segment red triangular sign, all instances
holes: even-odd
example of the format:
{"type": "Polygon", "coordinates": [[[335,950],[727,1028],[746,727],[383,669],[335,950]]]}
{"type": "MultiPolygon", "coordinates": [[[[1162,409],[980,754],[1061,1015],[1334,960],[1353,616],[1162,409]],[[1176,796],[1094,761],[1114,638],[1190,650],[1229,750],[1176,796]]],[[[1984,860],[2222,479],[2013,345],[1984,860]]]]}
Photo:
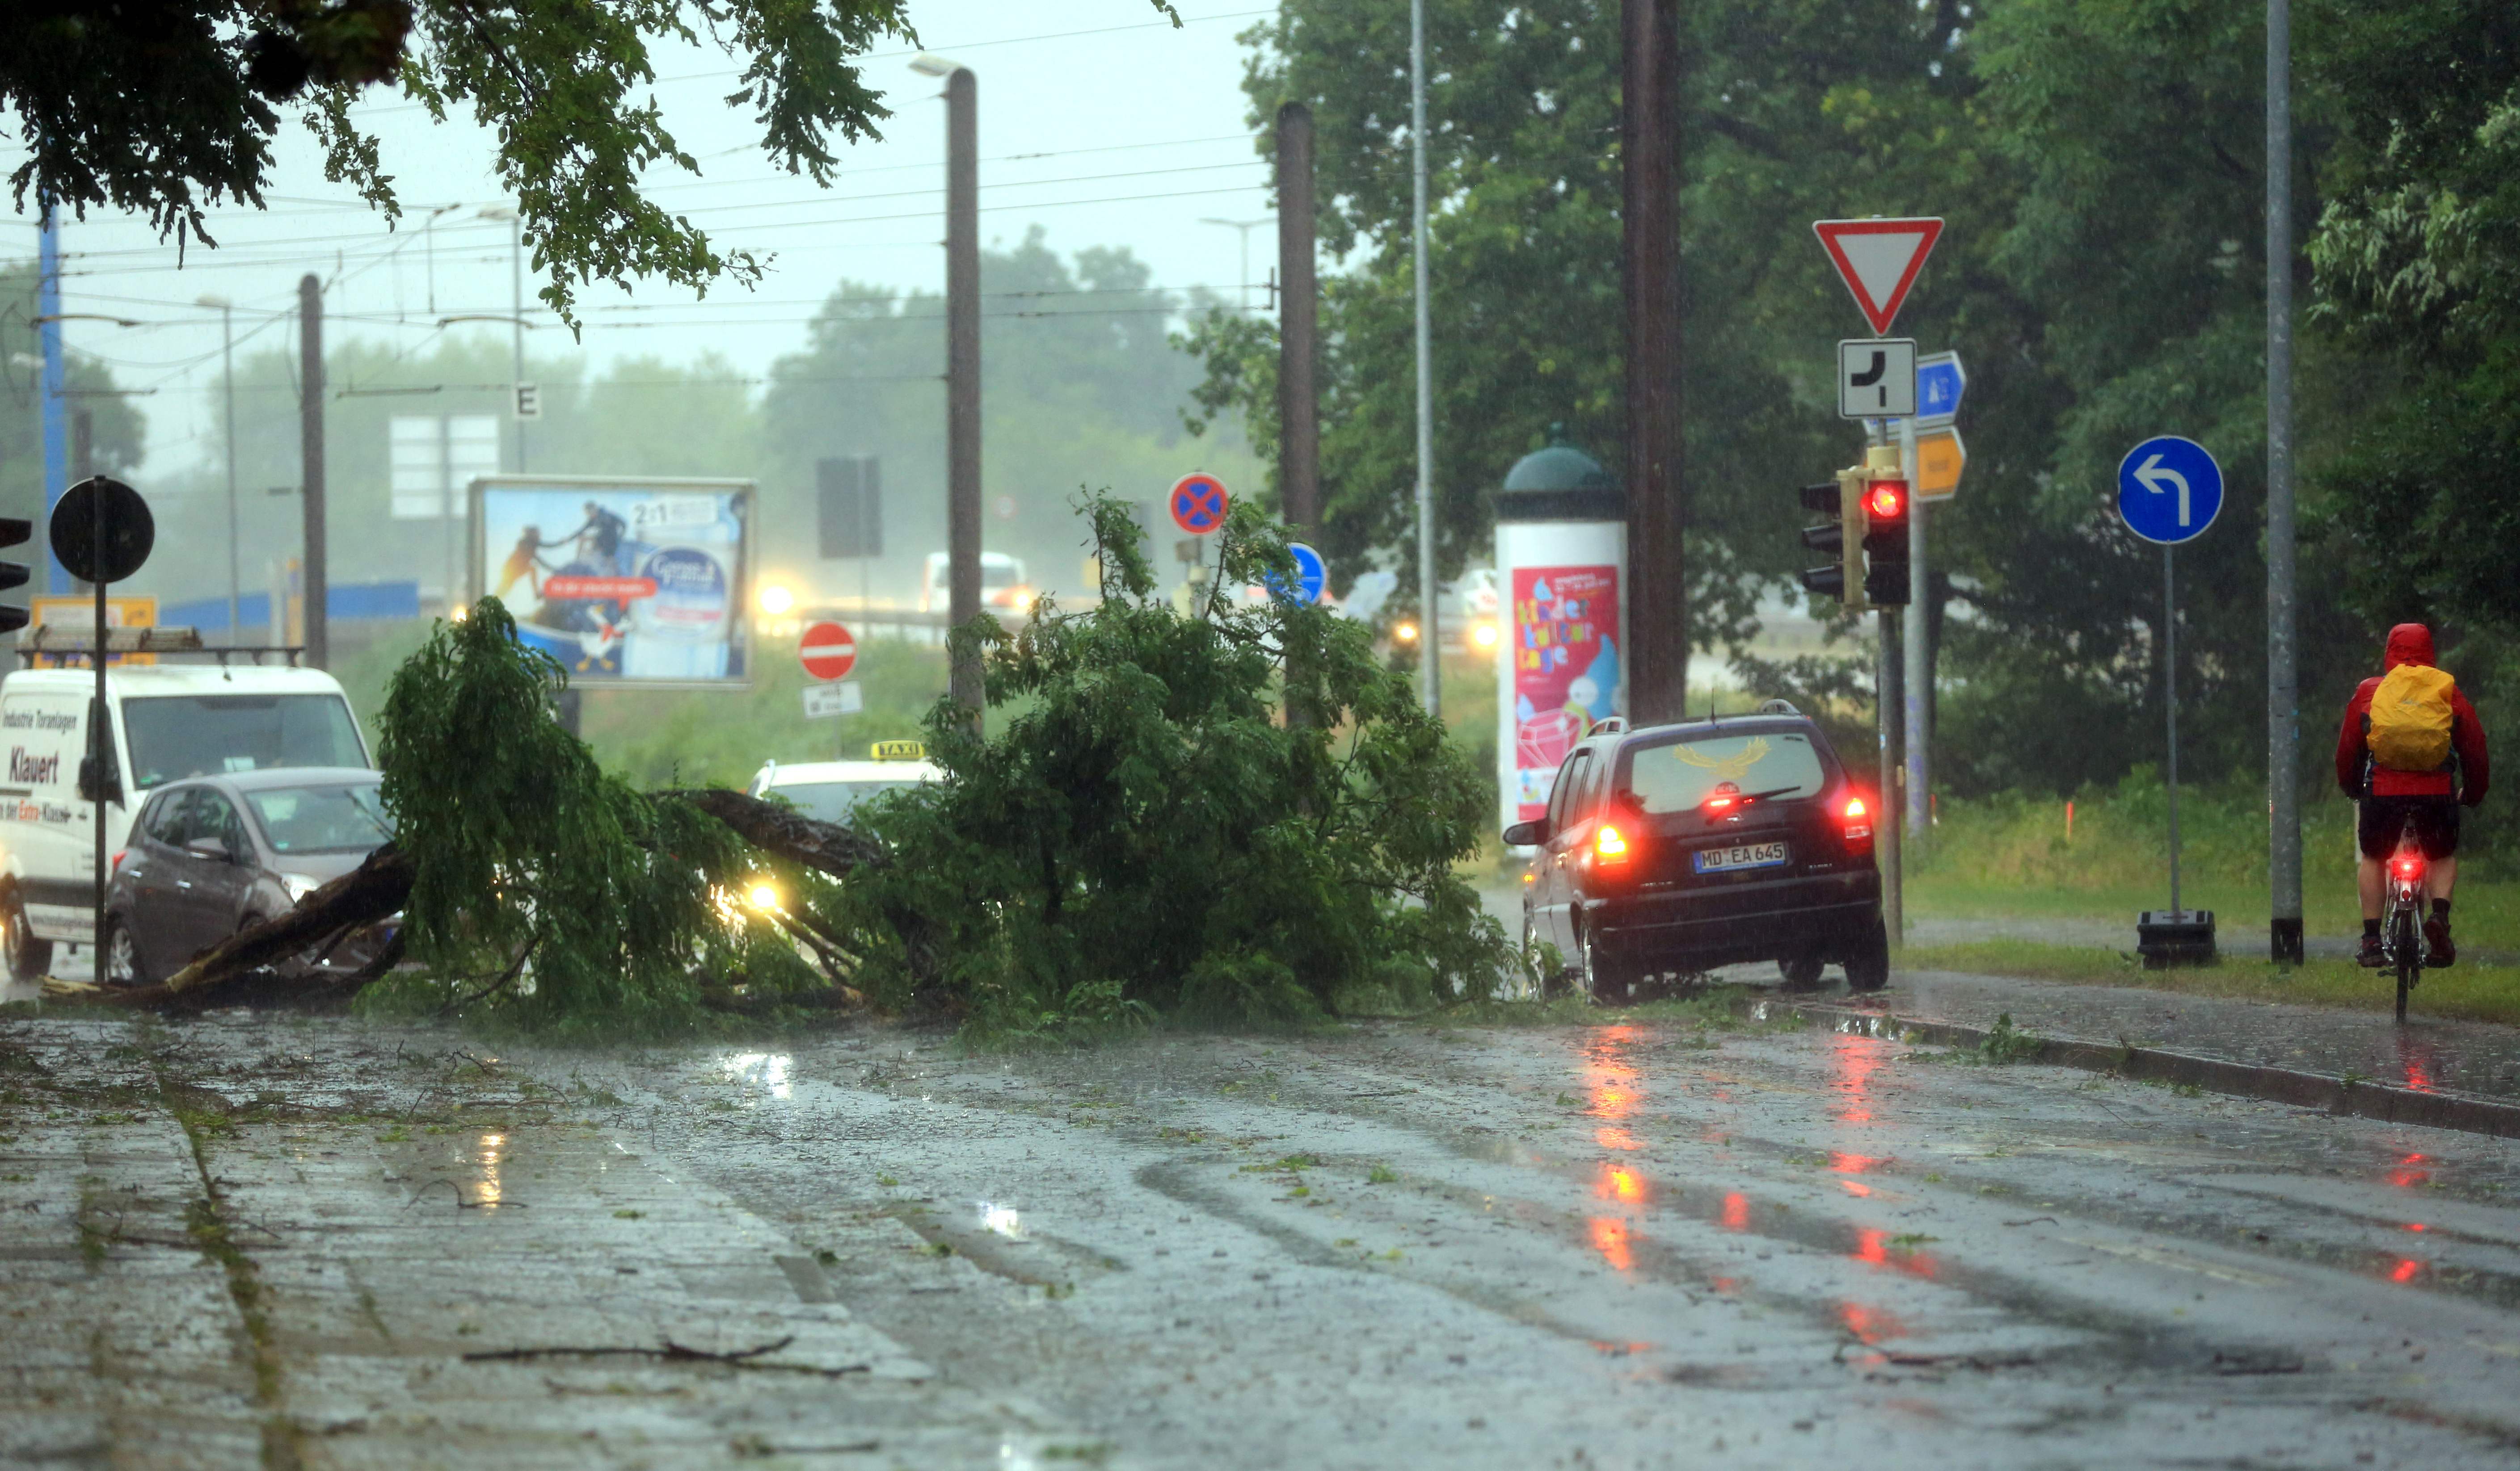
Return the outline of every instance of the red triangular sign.
{"type": "Polygon", "coordinates": [[[1813,229],[1878,337],[1885,336],[1944,226],[1941,217],[1816,221],[1813,229]]]}

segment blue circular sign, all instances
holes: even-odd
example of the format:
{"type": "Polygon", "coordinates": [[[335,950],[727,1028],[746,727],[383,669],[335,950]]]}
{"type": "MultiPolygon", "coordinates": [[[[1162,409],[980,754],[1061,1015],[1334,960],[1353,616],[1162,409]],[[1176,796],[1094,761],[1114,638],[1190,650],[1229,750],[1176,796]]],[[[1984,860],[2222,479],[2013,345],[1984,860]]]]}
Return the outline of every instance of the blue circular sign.
{"type": "Polygon", "coordinates": [[[2137,535],[2155,544],[2176,545],[2197,537],[2213,523],[2223,506],[2224,480],[2218,465],[2204,446],[2182,436],[2162,435],[2142,441],[2123,459],[2118,471],[2118,506],[2126,525],[2137,535]]]}
{"type": "Polygon", "coordinates": [[[1308,604],[1319,603],[1327,585],[1327,566],[1318,552],[1303,543],[1290,543],[1287,548],[1296,564],[1298,585],[1289,587],[1274,570],[1263,574],[1263,581],[1271,593],[1282,600],[1308,604]]]}

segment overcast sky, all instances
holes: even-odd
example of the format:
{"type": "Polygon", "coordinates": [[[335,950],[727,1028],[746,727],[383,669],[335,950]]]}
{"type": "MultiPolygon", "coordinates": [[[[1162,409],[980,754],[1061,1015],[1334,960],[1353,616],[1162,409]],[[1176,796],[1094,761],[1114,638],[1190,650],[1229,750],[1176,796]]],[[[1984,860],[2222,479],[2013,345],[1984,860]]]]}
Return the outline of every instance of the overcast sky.
{"type": "MultiPolygon", "coordinates": [[[[478,215],[501,204],[488,134],[462,121],[439,126],[397,93],[376,88],[356,115],[377,132],[405,215],[393,232],[345,186],[327,183],[312,137],[293,124],[283,131],[265,210],[222,208],[208,222],[221,249],[188,248],[184,262],[139,218],[99,214],[64,223],[64,310],[138,321],[138,328],[81,319],[64,325],[68,348],[110,362],[125,385],[145,389],[151,450],[143,473],[175,473],[206,457],[220,343],[219,313],[197,304],[205,294],[233,301],[239,337],[256,348],[288,340],[297,279],[311,269],[327,280],[331,332],[411,347],[427,342],[444,316],[511,310],[510,224],[478,215]]],[[[1144,0],[1068,0],[1055,7],[1014,0],[911,0],[910,13],[923,47],[968,66],[978,78],[982,239],[1012,244],[1037,222],[1062,254],[1093,244],[1130,246],[1167,288],[1206,285],[1231,297],[1241,280],[1240,231],[1200,221],[1267,218],[1267,166],[1252,151],[1239,83],[1246,52],[1234,37],[1275,12],[1224,0],[1188,0],[1175,30],[1144,0]]],[[[654,54],[655,94],[681,146],[703,164],[700,178],[662,168],[648,180],[656,198],[709,231],[715,243],[772,257],[759,289],[696,294],[654,284],[583,290],[584,350],[595,367],[633,354],[685,360],[712,347],[754,375],[803,342],[805,322],[841,277],[941,290],[943,114],[939,83],[908,69],[909,49],[878,51],[865,67],[894,111],[882,141],[840,151],[840,176],[827,193],[767,163],[746,111],[723,106],[736,68],[721,52],[676,48],[654,54]]],[[[0,254],[31,256],[37,237],[30,215],[10,220],[0,254]]],[[[1265,280],[1275,239],[1266,228],[1250,232],[1251,277],[1265,280]]],[[[527,334],[529,354],[569,351],[566,332],[550,325],[527,334]]],[[[527,320],[552,323],[527,274],[527,320]]],[[[0,166],[15,166],[23,150],[0,147],[0,166]]],[[[505,325],[453,328],[506,335],[505,325]]]]}

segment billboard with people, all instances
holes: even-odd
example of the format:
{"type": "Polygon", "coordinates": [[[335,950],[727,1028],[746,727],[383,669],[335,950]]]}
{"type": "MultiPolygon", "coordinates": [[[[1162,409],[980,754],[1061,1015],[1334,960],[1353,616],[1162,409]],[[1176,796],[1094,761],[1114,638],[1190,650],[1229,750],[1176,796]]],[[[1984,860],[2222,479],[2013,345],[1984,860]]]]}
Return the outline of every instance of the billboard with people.
{"type": "Polygon", "coordinates": [[[472,481],[473,594],[497,596],[515,617],[521,640],[554,655],[579,684],[717,685],[745,683],[750,673],[744,613],[750,562],[751,482],[584,476],[498,476],[472,481]]]}

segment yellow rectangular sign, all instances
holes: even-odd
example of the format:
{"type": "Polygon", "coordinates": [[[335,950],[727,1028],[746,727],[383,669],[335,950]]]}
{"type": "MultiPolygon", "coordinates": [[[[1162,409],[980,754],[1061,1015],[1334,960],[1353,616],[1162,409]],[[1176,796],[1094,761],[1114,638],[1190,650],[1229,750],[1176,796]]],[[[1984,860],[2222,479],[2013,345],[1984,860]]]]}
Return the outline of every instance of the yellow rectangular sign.
{"type": "MultiPolygon", "coordinates": [[[[41,595],[28,600],[29,627],[50,624],[80,630],[92,629],[94,614],[94,595],[41,595]]],[[[106,604],[108,629],[157,627],[159,602],[155,596],[107,596],[106,604]]],[[[109,654],[108,664],[155,665],[158,659],[154,653],[109,654]]],[[[73,660],[49,660],[38,657],[36,664],[63,667],[87,665],[84,657],[73,660]]]]}
{"type": "Polygon", "coordinates": [[[913,740],[886,740],[875,742],[872,748],[873,759],[879,761],[892,760],[923,760],[925,756],[923,742],[913,740]]]}
{"type": "Polygon", "coordinates": [[[1918,434],[1915,443],[1916,465],[1916,498],[1921,501],[1939,501],[1954,498],[1959,486],[1966,460],[1965,448],[1956,428],[1947,427],[1918,434]]]}

